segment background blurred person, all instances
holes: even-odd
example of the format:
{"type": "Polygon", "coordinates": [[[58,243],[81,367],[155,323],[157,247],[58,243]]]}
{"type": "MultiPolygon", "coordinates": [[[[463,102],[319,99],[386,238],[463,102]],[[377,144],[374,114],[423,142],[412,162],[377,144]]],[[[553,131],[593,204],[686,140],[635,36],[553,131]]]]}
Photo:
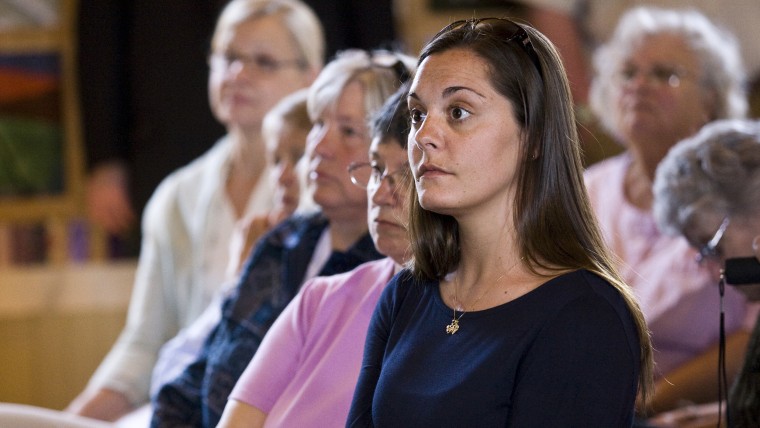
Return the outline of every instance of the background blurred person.
{"type": "Polygon", "coordinates": [[[352,164],[349,170],[354,183],[366,188],[368,200],[368,227],[376,249],[387,258],[364,264],[347,274],[317,278],[306,284],[275,322],[230,395],[219,426],[227,427],[286,426],[342,426],[345,422],[359,371],[368,324],[381,292],[393,275],[399,271],[410,256],[406,224],[408,216],[407,210],[409,169],[406,151],[409,116],[406,104],[406,85],[388,100],[372,121],[372,142],[369,152],[370,161],[352,164]]]}
{"type": "Polygon", "coordinates": [[[306,169],[308,157],[304,155],[306,139],[312,127],[307,108],[308,89],[305,88],[287,96],[268,112],[262,123],[262,134],[266,147],[267,179],[274,183],[273,206],[269,213],[255,214],[251,218],[242,219],[240,233],[234,233],[232,246],[237,245],[240,250],[231,252],[240,255],[238,259],[231,259],[231,263],[237,263],[237,268],[230,266],[234,270],[239,269],[241,264],[248,258],[255,243],[263,234],[294,213],[298,207],[302,210],[316,209],[307,191],[301,192],[301,188],[306,188],[306,169]]]}
{"type": "MultiPolygon", "coordinates": [[[[206,59],[208,40],[217,16],[228,0],[166,0],[159,2],[151,0],[79,0],[77,21],[78,57],[85,142],[90,173],[86,200],[90,219],[110,233],[126,239],[112,239],[112,256],[137,255],[139,228],[135,227],[151,194],[166,175],[202,154],[226,129],[214,119],[205,95],[197,89],[204,85],[208,77],[206,59]]],[[[305,0],[325,28],[324,59],[332,58],[336,52],[349,48],[368,49],[398,43],[391,0],[358,1],[354,0],[305,0]]]]}
{"type": "MultiPolygon", "coordinates": [[[[309,89],[303,89],[285,97],[266,114],[263,124],[263,132],[266,143],[267,172],[275,187],[273,194],[273,209],[268,213],[241,220],[230,244],[232,248],[230,262],[232,270],[238,271],[243,263],[250,255],[252,249],[259,237],[271,229],[282,220],[281,216],[291,216],[297,209],[302,215],[317,210],[308,192],[300,190],[306,187],[306,173],[305,168],[309,158],[304,155],[306,139],[311,126],[306,104],[309,89]]],[[[161,386],[177,377],[189,364],[195,360],[210,329],[221,317],[221,301],[234,283],[229,280],[216,295],[206,309],[190,327],[185,328],[161,348],[158,359],[152,371],[151,386],[151,396],[155,395],[161,386]]]]}
{"type": "Polygon", "coordinates": [[[523,2],[539,9],[538,16],[532,16],[531,21],[551,39],[562,47],[569,43],[580,45],[581,58],[586,60],[572,63],[586,70],[577,73],[591,78],[590,58],[594,50],[610,39],[620,18],[631,8],[642,6],[672,9],[692,9],[698,11],[723,28],[730,29],[739,41],[741,54],[745,62],[751,82],[760,79],[760,44],[756,36],[756,24],[760,18],[760,3],[753,0],[735,0],[725,4],[720,4],[710,0],[523,0],[523,2]],[[569,28],[565,17],[570,17],[574,28],[569,28]]]}
{"type": "MultiPolygon", "coordinates": [[[[693,263],[695,252],[683,238],[663,235],[652,217],[652,184],[656,168],[669,149],[680,140],[695,133],[705,124],[715,119],[743,117],[748,105],[743,88],[743,68],[735,40],[697,12],[637,7],[623,16],[612,39],[594,55],[595,73],[590,96],[591,106],[601,122],[626,150],[623,154],[596,164],[587,170],[585,178],[591,202],[610,247],[620,259],[619,269],[640,300],[652,335],[656,367],[656,386],[652,408],[655,412],[673,408],[681,401],[702,402],[712,400],[717,387],[718,331],[713,327],[712,320],[718,319],[718,297],[709,270],[693,263]]],[[[725,298],[728,368],[732,376],[738,369],[754,318],[748,311],[746,300],[736,290],[728,290],[725,298]]]]}
{"type": "Polygon", "coordinates": [[[150,376],[160,347],[182,328],[191,324],[206,307],[225,280],[233,276],[225,271],[230,263],[230,240],[236,221],[249,215],[270,213],[273,187],[263,174],[266,161],[261,122],[267,111],[284,96],[311,83],[322,66],[323,39],[321,26],[313,12],[299,0],[232,0],[221,13],[213,36],[208,87],[211,106],[216,118],[226,126],[227,134],[204,155],[165,179],[151,198],[143,218],[143,237],[132,299],[125,329],[85,389],[68,407],[68,411],[98,419],[113,420],[147,401],[150,376]]]}
{"type": "MultiPolygon", "coordinates": [[[[654,184],[654,215],[661,229],[670,234],[683,236],[698,253],[699,262],[709,269],[715,285],[727,258],[759,257],[760,233],[760,122],[739,120],[722,120],[706,125],[698,134],[681,142],[673,147],[658,167],[654,184]]],[[[732,387],[729,397],[730,427],[750,428],[760,426],[760,322],[754,327],[744,363],[732,387]]],[[[660,427],[715,427],[718,423],[718,407],[715,403],[704,407],[690,406],[658,416],[651,421],[652,425],[660,427]]],[[[760,284],[743,284],[735,287],[752,301],[760,301],[760,284]]],[[[718,330],[718,319],[710,319],[712,330],[718,330]]]]}
{"type": "Polygon", "coordinates": [[[583,140],[584,160],[588,165],[621,152],[623,148],[615,143],[600,125],[588,106],[588,91],[592,75],[591,57],[595,49],[610,39],[619,19],[628,9],[638,6],[646,6],[673,9],[694,9],[704,14],[717,25],[729,29],[737,37],[749,77],[751,115],[760,117],[760,40],[756,35],[757,23],[760,19],[760,3],[755,0],[734,0],[725,4],[709,0],[522,0],[530,6],[530,12],[526,19],[557,45],[567,70],[577,109],[577,117],[581,125],[579,129],[583,140]]]}
{"type": "Polygon", "coordinates": [[[326,66],[309,90],[308,107],[313,126],[308,138],[307,151],[310,155],[309,172],[309,191],[321,211],[310,216],[292,216],[259,240],[244,268],[238,284],[222,306],[222,319],[212,330],[199,358],[184,371],[180,377],[162,387],[154,400],[152,426],[197,425],[216,427],[233,386],[255,353],[264,335],[276,318],[294,296],[304,281],[316,275],[330,275],[348,271],[364,262],[380,258],[367,232],[367,197],[365,192],[352,184],[346,168],[353,162],[366,162],[370,141],[366,121],[399,86],[410,73],[411,66],[405,66],[401,57],[386,51],[369,52],[350,49],[342,53],[326,66]]]}

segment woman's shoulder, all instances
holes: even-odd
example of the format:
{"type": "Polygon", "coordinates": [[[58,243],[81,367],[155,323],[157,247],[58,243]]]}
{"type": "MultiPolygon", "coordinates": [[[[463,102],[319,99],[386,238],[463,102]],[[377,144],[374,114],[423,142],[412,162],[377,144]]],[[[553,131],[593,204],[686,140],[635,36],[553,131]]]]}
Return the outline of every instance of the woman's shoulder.
{"type": "Polygon", "coordinates": [[[438,281],[421,279],[415,276],[409,268],[404,268],[393,276],[388,283],[383,292],[381,299],[385,301],[389,301],[395,304],[402,302],[411,295],[417,298],[430,289],[438,281]]]}
{"type": "Polygon", "coordinates": [[[225,162],[229,148],[229,144],[226,139],[221,139],[203,154],[194,160],[167,175],[159,184],[146,205],[146,213],[155,212],[162,213],[183,205],[187,205],[189,201],[198,199],[201,193],[200,188],[205,187],[212,183],[220,182],[221,172],[221,165],[225,162]]]}
{"type": "Polygon", "coordinates": [[[302,288],[302,293],[307,296],[320,299],[333,298],[337,295],[349,294],[360,296],[373,289],[378,285],[385,286],[392,277],[395,265],[392,259],[387,258],[363,263],[350,271],[334,275],[328,276],[316,277],[308,281],[302,288]]]}
{"type": "Polygon", "coordinates": [[[162,184],[166,183],[173,184],[178,186],[197,185],[197,180],[208,174],[213,174],[221,177],[223,164],[228,163],[231,146],[229,138],[223,137],[212,145],[202,154],[185,165],[173,171],[162,180],[162,184]]]}
{"type": "Polygon", "coordinates": [[[579,329],[585,331],[608,330],[612,329],[626,334],[630,340],[635,340],[636,335],[632,315],[622,293],[609,281],[596,273],[582,269],[561,275],[546,284],[550,286],[546,290],[551,297],[546,298],[545,305],[555,305],[555,315],[553,322],[558,322],[562,324],[573,324],[568,328],[579,329]]]}
{"type": "Polygon", "coordinates": [[[630,162],[630,156],[625,151],[623,153],[603,160],[589,166],[584,173],[584,180],[591,193],[595,188],[603,186],[615,186],[617,182],[622,180],[625,171],[630,162]]]}
{"type": "Polygon", "coordinates": [[[574,270],[558,276],[549,281],[545,284],[564,292],[563,297],[568,300],[583,299],[593,299],[600,298],[615,305],[621,304],[625,305],[623,298],[618,289],[608,280],[596,273],[585,269],[574,270]]]}
{"type": "Polygon", "coordinates": [[[522,304],[536,309],[547,315],[547,320],[564,313],[575,313],[587,311],[592,317],[605,312],[616,317],[630,319],[630,314],[626,302],[618,289],[606,279],[593,272],[584,269],[580,269],[559,275],[551,279],[527,295],[522,304]]]}

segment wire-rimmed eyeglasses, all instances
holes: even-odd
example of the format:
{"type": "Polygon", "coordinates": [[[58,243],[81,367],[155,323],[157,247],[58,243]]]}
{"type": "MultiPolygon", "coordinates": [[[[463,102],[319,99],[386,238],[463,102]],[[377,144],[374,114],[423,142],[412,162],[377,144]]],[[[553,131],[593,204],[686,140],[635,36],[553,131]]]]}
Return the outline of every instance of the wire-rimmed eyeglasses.
{"type": "Polygon", "coordinates": [[[682,67],[678,66],[664,65],[655,65],[646,71],[633,66],[626,66],[616,74],[616,78],[624,85],[629,85],[640,76],[643,76],[645,82],[658,87],[666,87],[676,88],[680,86],[684,79],[694,76],[682,67]]]}
{"type": "Polygon", "coordinates": [[[391,188],[395,189],[397,185],[403,181],[409,172],[409,167],[403,167],[395,171],[390,172],[387,168],[382,170],[376,164],[368,162],[354,162],[348,168],[348,172],[352,183],[362,188],[375,188],[379,187],[383,180],[387,180],[391,188]]]}
{"type": "Polygon", "coordinates": [[[309,66],[303,58],[287,59],[278,59],[265,54],[245,55],[229,51],[231,52],[215,52],[209,55],[208,60],[209,67],[213,70],[224,72],[230,69],[232,65],[238,63],[242,66],[246,66],[258,72],[272,74],[282,69],[291,68],[305,69],[309,66]]]}
{"type": "Polygon", "coordinates": [[[726,216],[711,239],[705,244],[699,248],[696,258],[697,263],[699,264],[703,263],[706,259],[716,258],[718,255],[717,247],[721,240],[730,222],[730,218],[726,216]]]}

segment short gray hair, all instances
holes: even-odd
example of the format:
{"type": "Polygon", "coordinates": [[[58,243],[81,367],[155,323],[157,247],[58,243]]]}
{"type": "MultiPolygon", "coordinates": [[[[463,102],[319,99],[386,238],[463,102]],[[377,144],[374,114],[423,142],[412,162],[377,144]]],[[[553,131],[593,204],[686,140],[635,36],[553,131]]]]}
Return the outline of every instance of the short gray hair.
{"type": "Polygon", "coordinates": [[[760,213],[760,121],[734,119],[717,121],[707,124],[695,135],[680,142],[672,148],[658,166],[653,187],[654,199],[653,212],[659,227],[668,234],[682,234],[688,224],[694,221],[696,215],[709,211],[725,216],[754,217],[760,213]]]}
{"type": "Polygon", "coordinates": [[[700,65],[704,80],[702,87],[706,93],[714,92],[715,106],[710,120],[745,117],[748,107],[748,103],[745,90],[745,71],[736,39],[731,33],[718,27],[700,12],[688,9],[682,10],[663,9],[654,7],[636,7],[631,9],[622,16],[611,39],[594,53],[593,62],[595,73],[589,93],[590,107],[602,124],[613,136],[618,137],[619,112],[614,101],[617,83],[615,77],[625,61],[644,38],[653,35],[666,33],[681,37],[700,61],[700,65]]]}

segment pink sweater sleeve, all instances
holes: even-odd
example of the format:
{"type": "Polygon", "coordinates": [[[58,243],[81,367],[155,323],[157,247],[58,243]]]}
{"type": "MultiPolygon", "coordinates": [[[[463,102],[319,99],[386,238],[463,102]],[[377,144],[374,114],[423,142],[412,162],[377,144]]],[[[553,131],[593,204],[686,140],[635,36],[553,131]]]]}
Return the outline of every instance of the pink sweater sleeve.
{"type": "Polygon", "coordinates": [[[308,281],[277,319],[265,336],[263,341],[256,353],[231,393],[230,398],[253,406],[267,413],[271,412],[272,408],[291,381],[299,366],[310,320],[311,312],[309,302],[315,300],[309,298],[306,292],[310,287],[308,281]]]}

